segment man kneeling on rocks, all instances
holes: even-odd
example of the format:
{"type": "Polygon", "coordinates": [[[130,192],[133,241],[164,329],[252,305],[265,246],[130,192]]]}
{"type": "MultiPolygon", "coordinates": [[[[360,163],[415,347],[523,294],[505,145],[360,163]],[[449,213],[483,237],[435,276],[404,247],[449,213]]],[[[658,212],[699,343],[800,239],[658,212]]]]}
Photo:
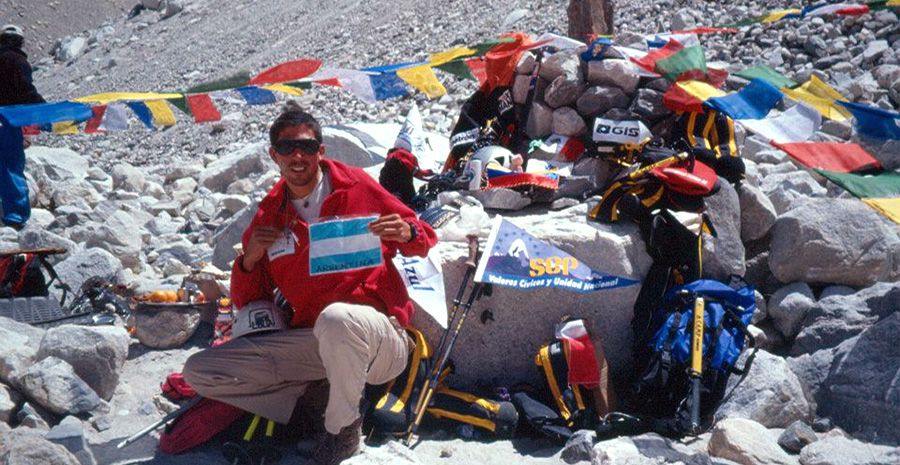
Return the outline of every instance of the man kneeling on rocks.
{"type": "Polygon", "coordinates": [[[226,403],[280,423],[288,423],[295,405],[310,383],[326,379],[330,383],[324,417],[325,433],[318,442],[312,457],[318,464],[335,464],[353,455],[359,448],[361,429],[360,404],[365,384],[386,384],[405,369],[411,343],[403,328],[408,325],[414,309],[402,281],[390,258],[396,254],[424,256],[437,241],[435,232],[400,201],[385,190],[363,170],[326,158],[319,122],[293,102],[289,102],[271,126],[269,155],[279,168],[282,177],[260,203],[256,215],[242,236],[243,254],[234,261],[231,282],[232,301],[240,308],[255,300],[271,300],[277,288],[294,310],[289,330],[237,338],[221,346],[195,354],[187,361],[183,375],[200,395],[226,403]],[[377,215],[367,229],[380,239],[383,262],[378,266],[327,274],[310,274],[310,224],[335,217],[377,215]]]}

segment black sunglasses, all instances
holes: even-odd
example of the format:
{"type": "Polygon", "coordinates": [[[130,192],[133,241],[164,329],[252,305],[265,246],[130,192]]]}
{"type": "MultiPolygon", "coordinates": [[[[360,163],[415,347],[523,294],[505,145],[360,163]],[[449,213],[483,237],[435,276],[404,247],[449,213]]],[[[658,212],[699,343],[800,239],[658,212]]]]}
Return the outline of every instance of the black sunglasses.
{"type": "Polygon", "coordinates": [[[303,154],[309,155],[316,154],[321,146],[320,142],[314,139],[290,139],[286,140],[280,140],[274,143],[273,147],[277,153],[283,156],[287,156],[292,154],[296,151],[299,151],[303,154]]]}

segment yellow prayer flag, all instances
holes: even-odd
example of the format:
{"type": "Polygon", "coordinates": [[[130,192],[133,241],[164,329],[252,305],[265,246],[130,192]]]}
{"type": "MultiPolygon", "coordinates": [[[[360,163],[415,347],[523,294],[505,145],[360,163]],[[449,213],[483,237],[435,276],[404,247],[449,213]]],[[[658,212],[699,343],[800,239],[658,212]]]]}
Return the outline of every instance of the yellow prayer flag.
{"type": "Polygon", "coordinates": [[[430,65],[421,65],[416,67],[405,68],[397,70],[397,75],[408,84],[420,91],[424,93],[430,98],[440,97],[446,94],[446,90],[443,85],[439,82],[433,70],[430,65]]]}
{"type": "Polygon", "coordinates": [[[763,18],[760,22],[765,23],[769,23],[778,21],[784,18],[785,16],[793,14],[801,14],[801,9],[789,9],[779,10],[771,12],[763,18]]]}
{"type": "Polygon", "coordinates": [[[680,88],[692,96],[701,100],[701,101],[705,101],[713,97],[719,97],[727,94],[723,91],[716,88],[705,82],[697,80],[686,80],[675,83],[680,88]]]}
{"type": "Polygon", "coordinates": [[[900,0],[888,0],[886,4],[886,6],[900,6],[900,0]]]}
{"type": "Polygon", "coordinates": [[[429,63],[433,66],[437,66],[451,61],[458,58],[475,54],[476,50],[466,47],[458,47],[445,51],[431,54],[429,58],[429,63]]]}
{"type": "Polygon", "coordinates": [[[295,96],[302,96],[304,93],[302,89],[290,86],[283,84],[274,84],[270,85],[262,86],[262,87],[269,90],[279,92],[290,95],[295,96]]]}
{"type": "Polygon", "coordinates": [[[78,128],[74,121],[66,121],[62,122],[52,123],[52,132],[55,134],[75,134],[79,133],[78,128]]]}
{"type": "Polygon", "coordinates": [[[136,92],[109,92],[107,93],[100,93],[74,99],[71,101],[81,103],[87,103],[106,104],[117,101],[141,101],[166,99],[183,97],[183,94],[173,93],[158,93],[136,92]]]}
{"type": "Polygon", "coordinates": [[[786,95],[795,100],[802,101],[810,105],[825,117],[837,121],[844,121],[850,119],[852,115],[849,111],[834,102],[838,100],[846,101],[847,99],[829,85],[818,78],[814,75],[811,75],[809,80],[800,86],[793,89],[787,88],[781,89],[786,95]]]}
{"type": "Polygon", "coordinates": [[[900,224],[900,198],[869,198],[865,199],[860,199],[865,203],[896,223],[900,224]]]}
{"type": "Polygon", "coordinates": [[[158,126],[172,126],[176,124],[176,119],[174,114],[168,105],[165,100],[151,100],[143,103],[145,103],[152,115],[154,123],[158,126]]]}

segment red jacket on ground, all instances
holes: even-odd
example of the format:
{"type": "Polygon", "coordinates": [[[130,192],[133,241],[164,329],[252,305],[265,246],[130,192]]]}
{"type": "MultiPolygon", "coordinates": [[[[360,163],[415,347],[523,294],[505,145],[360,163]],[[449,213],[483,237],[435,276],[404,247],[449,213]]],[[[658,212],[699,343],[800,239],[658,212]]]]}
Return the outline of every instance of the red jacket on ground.
{"type": "Polygon", "coordinates": [[[273,300],[273,291],[277,286],[294,309],[291,327],[313,327],[319,314],[327,305],[337,302],[368,305],[397,318],[400,324],[406,326],[412,317],[413,307],[401,278],[391,259],[399,252],[406,256],[425,256],[438,239],[429,224],[417,219],[415,213],[383,188],[361,169],[326,159],[320,163],[324,175],[329,176],[332,191],[323,201],[319,218],[349,215],[387,214],[396,213],[416,228],[416,237],[408,243],[382,241],[383,264],[377,267],[309,277],[309,224],[299,216],[290,201],[284,179],[280,180],[260,203],[257,213],[241,238],[245,249],[254,227],[269,226],[279,229],[290,228],[297,240],[293,254],[276,258],[270,262],[266,254],[251,272],[245,272],[241,267],[242,256],[235,260],[231,280],[231,293],[233,301],[238,308],[254,300],[273,300]]]}

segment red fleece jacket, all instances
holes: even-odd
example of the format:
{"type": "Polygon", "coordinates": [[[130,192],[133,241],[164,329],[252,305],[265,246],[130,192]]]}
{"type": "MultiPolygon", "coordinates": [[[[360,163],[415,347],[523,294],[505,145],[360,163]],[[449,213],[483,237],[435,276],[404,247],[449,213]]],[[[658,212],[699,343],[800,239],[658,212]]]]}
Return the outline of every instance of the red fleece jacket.
{"type": "Polygon", "coordinates": [[[231,293],[233,301],[238,308],[254,300],[273,300],[273,290],[278,287],[295,311],[290,325],[294,327],[312,327],[321,311],[329,304],[339,302],[368,305],[397,318],[401,325],[408,325],[414,310],[400,275],[391,261],[398,252],[406,256],[426,256],[429,249],[437,243],[437,236],[428,224],[417,219],[414,212],[384,189],[363,170],[326,159],[320,165],[330,180],[332,192],[324,199],[320,214],[322,218],[337,216],[397,213],[416,228],[416,238],[408,243],[382,241],[383,264],[377,267],[331,274],[309,276],[309,225],[297,214],[287,194],[284,180],[280,180],[260,203],[257,213],[241,239],[245,249],[254,227],[268,226],[280,229],[290,228],[297,240],[294,253],[269,261],[268,256],[263,257],[251,273],[245,272],[241,267],[242,256],[235,261],[231,279],[231,293]]]}

